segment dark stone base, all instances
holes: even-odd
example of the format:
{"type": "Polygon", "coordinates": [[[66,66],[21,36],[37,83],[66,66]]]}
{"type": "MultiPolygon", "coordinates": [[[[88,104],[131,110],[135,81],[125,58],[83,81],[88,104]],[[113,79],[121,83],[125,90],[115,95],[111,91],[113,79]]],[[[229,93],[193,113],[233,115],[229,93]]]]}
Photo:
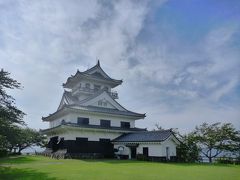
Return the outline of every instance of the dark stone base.
{"type": "Polygon", "coordinates": [[[129,156],[127,155],[116,155],[114,156],[118,159],[126,159],[124,160],[129,159],[129,156]]]}
{"type": "Polygon", "coordinates": [[[114,156],[114,151],[113,144],[112,144],[109,142],[94,141],[76,140],[62,140],[64,141],[59,141],[61,142],[57,144],[56,141],[50,142],[48,148],[54,149],[53,150],[53,152],[55,152],[61,149],[65,149],[67,150],[66,157],[75,158],[91,159],[92,158],[113,158],[114,156]]]}
{"type": "Polygon", "coordinates": [[[97,153],[67,153],[65,156],[65,158],[76,159],[100,159],[105,158],[103,154],[97,153]]]}

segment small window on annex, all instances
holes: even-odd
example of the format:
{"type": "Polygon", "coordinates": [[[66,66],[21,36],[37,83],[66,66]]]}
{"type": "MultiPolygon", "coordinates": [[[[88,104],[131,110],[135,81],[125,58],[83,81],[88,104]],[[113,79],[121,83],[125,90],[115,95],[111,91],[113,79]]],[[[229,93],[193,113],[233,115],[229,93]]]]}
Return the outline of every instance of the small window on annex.
{"type": "Polygon", "coordinates": [[[149,153],[148,147],[143,147],[143,155],[146,157],[148,157],[148,151],[149,153]]]}
{"type": "Polygon", "coordinates": [[[79,117],[78,116],[77,123],[77,124],[82,125],[88,125],[89,123],[89,118],[79,117]]]}

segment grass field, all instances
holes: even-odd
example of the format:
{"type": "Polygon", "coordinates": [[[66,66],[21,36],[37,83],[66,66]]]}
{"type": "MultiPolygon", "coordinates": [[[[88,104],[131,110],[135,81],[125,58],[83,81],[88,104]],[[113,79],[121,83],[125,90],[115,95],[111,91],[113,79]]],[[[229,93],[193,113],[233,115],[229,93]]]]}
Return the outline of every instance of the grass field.
{"type": "Polygon", "coordinates": [[[21,179],[26,180],[30,179],[39,180],[37,179],[46,180],[61,180],[68,179],[70,180],[79,179],[83,180],[88,179],[93,180],[97,179],[122,180],[130,179],[133,180],[146,180],[157,179],[172,180],[170,179],[179,180],[198,180],[215,180],[231,180],[240,179],[240,165],[219,165],[197,164],[178,164],[146,162],[141,161],[123,160],[60,160],[52,159],[40,156],[19,156],[8,158],[0,159],[0,180],[6,180],[21,179]]]}

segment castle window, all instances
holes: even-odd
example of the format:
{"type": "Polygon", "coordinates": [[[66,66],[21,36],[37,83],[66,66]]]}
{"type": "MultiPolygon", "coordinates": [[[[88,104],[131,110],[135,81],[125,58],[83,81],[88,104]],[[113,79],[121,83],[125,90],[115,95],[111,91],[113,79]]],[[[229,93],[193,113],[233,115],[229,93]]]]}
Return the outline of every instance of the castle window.
{"type": "Polygon", "coordinates": [[[121,122],[121,127],[124,128],[130,128],[130,122],[121,122]]]}
{"type": "Polygon", "coordinates": [[[89,118],[79,117],[78,116],[77,124],[82,125],[88,125],[89,123],[89,118]]]}
{"type": "Polygon", "coordinates": [[[111,120],[100,120],[100,126],[105,127],[110,127],[111,122],[109,121],[111,120]]]}

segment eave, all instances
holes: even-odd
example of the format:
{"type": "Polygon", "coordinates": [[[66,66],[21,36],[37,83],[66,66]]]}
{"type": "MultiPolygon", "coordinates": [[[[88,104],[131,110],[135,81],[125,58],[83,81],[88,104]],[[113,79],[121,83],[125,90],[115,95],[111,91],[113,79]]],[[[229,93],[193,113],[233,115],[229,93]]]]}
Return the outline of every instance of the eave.
{"type": "MultiPolygon", "coordinates": [[[[42,117],[42,120],[45,121],[51,121],[64,115],[73,112],[81,112],[89,114],[99,115],[103,115],[111,117],[123,117],[136,120],[145,118],[147,116],[144,114],[140,114],[134,113],[137,115],[129,115],[119,114],[108,112],[101,112],[93,111],[86,109],[77,109],[72,106],[77,106],[79,105],[65,105],[62,109],[58,110],[52,114],[46,117],[42,117]]],[[[80,106],[78,106],[82,108],[85,108],[80,106]]],[[[129,112],[131,112],[130,110],[129,112]]]]}
{"type": "Polygon", "coordinates": [[[122,133],[129,133],[139,131],[146,131],[146,129],[134,128],[125,129],[117,127],[113,127],[107,128],[94,125],[88,127],[86,126],[82,126],[74,125],[71,123],[65,123],[67,124],[62,124],[55,127],[42,130],[39,131],[43,134],[56,134],[70,130],[82,131],[99,132],[105,132],[122,133]]]}
{"type": "Polygon", "coordinates": [[[63,87],[66,88],[72,88],[73,85],[77,82],[78,82],[79,78],[82,78],[95,81],[102,83],[106,83],[110,85],[111,85],[112,89],[113,88],[121,84],[122,84],[123,81],[122,80],[118,80],[109,78],[99,78],[86,73],[77,71],[77,73],[73,76],[68,78],[66,83],[63,83],[63,87]]]}

